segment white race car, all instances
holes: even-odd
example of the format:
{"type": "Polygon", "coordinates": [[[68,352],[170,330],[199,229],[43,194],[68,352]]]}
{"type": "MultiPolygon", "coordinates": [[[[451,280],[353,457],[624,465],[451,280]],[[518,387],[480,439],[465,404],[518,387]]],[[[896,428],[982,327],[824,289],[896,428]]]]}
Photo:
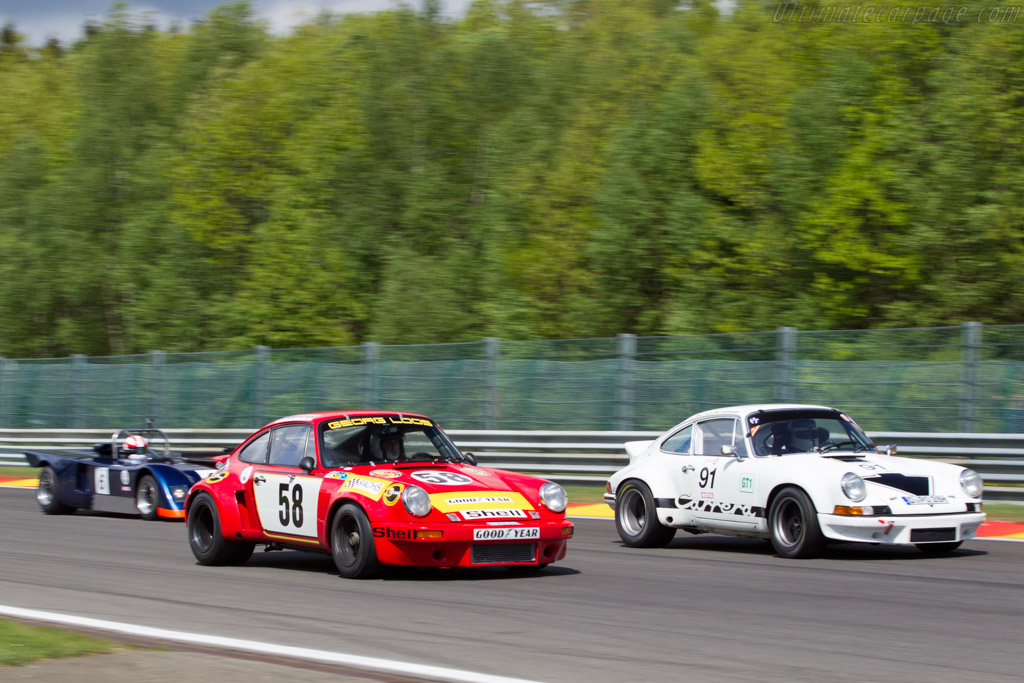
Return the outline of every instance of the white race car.
{"type": "Polygon", "coordinates": [[[894,456],[874,444],[849,416],[833,408],[810,405],[768,404],[721,408],[696,414],[654,440],[626,443],[630,463],[609,478],[604,499],[615,510],[616,528],[626,546],[655,547],[666,545],[680,528],[694,534],[708,532],[770,539],[777,553],[790,559],[818,555],[828,542],[861,542],[879,544],[913,544],[926,554],[948,553],[958,548],[963,540],[973,538],[986,516],[981,510],[983,481],[975,471],[950,464],[894,456]]]}

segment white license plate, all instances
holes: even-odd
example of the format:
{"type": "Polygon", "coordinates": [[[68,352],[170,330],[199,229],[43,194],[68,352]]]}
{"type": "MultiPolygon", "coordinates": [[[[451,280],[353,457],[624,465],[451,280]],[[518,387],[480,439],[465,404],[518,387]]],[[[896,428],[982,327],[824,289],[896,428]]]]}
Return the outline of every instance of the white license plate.
{"type": "Polygon", "coordinates": [[[474,540],[510,540],[533,539],[539,539],[540,531],[539,527],[506,527],[504,528],[479,528],[474,530],[474,540]]]}
{"type": "Polygon", "coordinates": [[[939,504],[945,504],[949,502],[947,497],[943,496],[911,496],[902,498],[909,505],[921,505],[926,504],[930,505],[939,504]]]}

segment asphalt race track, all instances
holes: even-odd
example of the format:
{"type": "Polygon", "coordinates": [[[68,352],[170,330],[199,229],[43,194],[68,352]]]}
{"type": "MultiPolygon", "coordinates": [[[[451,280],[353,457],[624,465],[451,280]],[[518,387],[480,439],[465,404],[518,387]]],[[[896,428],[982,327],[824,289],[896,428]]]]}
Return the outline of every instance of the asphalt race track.
{"type": "Polygon", "coordinates": [[[567,559],[536,574],[513,574],[501,569],[452,572],[390,571],[383,580],[350,581],[339,578],[328,555],[294,552],[258,553],[243,567],[200,567],[189,552],[184,524],[82,512],[66,516],[45,516],[38,510],[32,490],[0,490],[0,604],[185,631],[319,649],[544,681],[916,681],[1020,681],[1024,667],[1024,649],[1020,644],[1024,598],[1024,543],[975,540],[948,557],[927,557],[912,548],[835,546],[821,559],[801,561],[777,559],[765,541],[681,535],[666,549],[641,550],[622,547],[609,520],[577,520],[567,559]]]}

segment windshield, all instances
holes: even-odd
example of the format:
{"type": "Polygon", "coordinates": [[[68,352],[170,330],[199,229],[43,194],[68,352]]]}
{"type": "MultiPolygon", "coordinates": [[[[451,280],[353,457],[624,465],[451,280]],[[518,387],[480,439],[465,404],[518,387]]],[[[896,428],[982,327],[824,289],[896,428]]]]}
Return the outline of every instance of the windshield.
{"type": "Polygon", "coordinates": [[[762,411],[748,416],[747,423],[755,455],[761,456],[836,450],[864,450],[874,445],[871,441],[849,417],[837,411],[814,409],[762,411]]]}
{"type": "Polygon", "coordinates": [[[373,416],[327,421],[319,426],[320,455],[322,468],[332,468],[361,464],[445,461],[462,461],[462,455],[440,428],[425,418],[390,416],[373,416]]]}

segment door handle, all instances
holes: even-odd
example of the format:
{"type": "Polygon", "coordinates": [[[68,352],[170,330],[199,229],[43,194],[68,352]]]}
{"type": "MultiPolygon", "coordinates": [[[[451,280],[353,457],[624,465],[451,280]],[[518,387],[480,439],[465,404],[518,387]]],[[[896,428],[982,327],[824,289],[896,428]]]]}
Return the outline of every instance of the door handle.
{"type": "Polygon", "coordinates": [[[266,481],[265,477],[261,475],[258,475],[253,478],[254,484],[260,484],[265,482],[266,481]]]}
{"type": "Polygon", "coordinates": [[[695,470],[695,467],[691,465],[684,465],[680,470],[684,473],[691,472],[695,470]]]}

